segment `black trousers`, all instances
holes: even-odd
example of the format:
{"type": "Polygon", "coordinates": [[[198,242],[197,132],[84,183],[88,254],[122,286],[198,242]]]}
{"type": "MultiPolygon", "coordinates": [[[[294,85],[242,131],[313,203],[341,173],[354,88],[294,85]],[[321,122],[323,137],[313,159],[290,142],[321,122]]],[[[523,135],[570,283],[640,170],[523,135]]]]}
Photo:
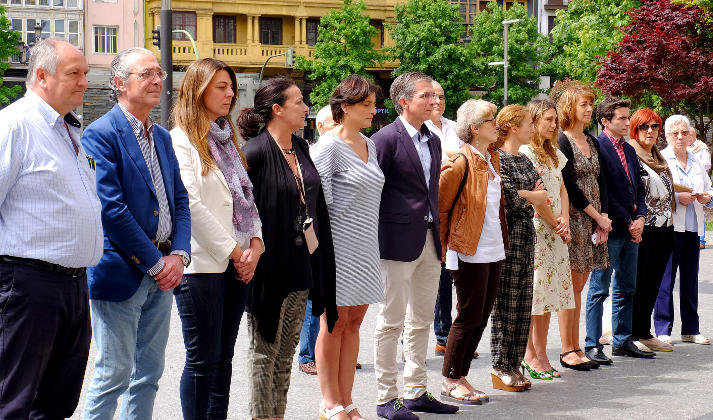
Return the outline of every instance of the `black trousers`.
{"type": "Polygon", "coordinates": [[[483,263],[468,263],[458,260],[459,269],[451,272],[455,285],[457,297],[457,315],[452,324],[448,337],[442,370],[442,376],[453,379],[458,379],[468,374],[473,355],[478,345],[488,321],[495,301],[500,278],[501,262],[483,263]]]}
{"type": "Polygon", "coordinates": [[[664,227],[644,226],[641,242],[638,249],[637,277],[633,308],[632,336],[636,339],[651,339],[651,320],[654,307],[665,270],[673,249],[673,226],[664,227]]]}
{"type": "Polygon", "coordinates": [[[62,419],[70,417],[76,409],[81,391],[89,350],[91,335],[90,315],[86,276],[74,277],[63,275],[24,265],[0,262],[0,419],[6,420],[25,419],[62,419]]]}

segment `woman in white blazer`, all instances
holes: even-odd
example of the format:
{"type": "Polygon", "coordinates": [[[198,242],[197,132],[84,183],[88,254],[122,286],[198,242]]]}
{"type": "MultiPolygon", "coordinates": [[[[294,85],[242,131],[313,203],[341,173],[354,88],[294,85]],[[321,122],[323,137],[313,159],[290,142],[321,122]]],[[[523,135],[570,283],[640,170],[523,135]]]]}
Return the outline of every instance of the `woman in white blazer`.
{"type": "Polygon", "coordinates": [[[186,360],[180,384],[180,396],[184,419],[225,419],[227,415],[233,353],[239,325],[248,298],[250,282],[262,251],[261,224],[254,202],[251,184],[246,171],[245,159],[237,143],[236,131],[228,116],[235,105],[236,78],[232,69],[219,60],[204,59],[190,64],[180,88],[173,114],[176,125],[171,135],[183,182],[189,195],[191,218],[191,262],[174,294],[181,319],[186,350],[186,360]]]}
{"type": "Polygon", "coordinates": [[[700,161],[687,149],[687,143],[691,130],[690,122],[684,115],[673,115],[665,121],[665,130],[668,146],[661,153],[667,162],[673,178],[676,203],[676,208],[673,215],[674,237],[673,251],[662,280],[654,310],[654,322],[657,339],[672,344],[671,335],[674,317],[672,293],[677,270],[679,271],[680,289],[681,340],[685,342],[693,342],[699,344],[710,344],[709,340],[700,333],[697,309],[698,298],[699,244],[699,236],[704,233],[704,215],[703,206],[713,207],[711,180],[700,161]]]}

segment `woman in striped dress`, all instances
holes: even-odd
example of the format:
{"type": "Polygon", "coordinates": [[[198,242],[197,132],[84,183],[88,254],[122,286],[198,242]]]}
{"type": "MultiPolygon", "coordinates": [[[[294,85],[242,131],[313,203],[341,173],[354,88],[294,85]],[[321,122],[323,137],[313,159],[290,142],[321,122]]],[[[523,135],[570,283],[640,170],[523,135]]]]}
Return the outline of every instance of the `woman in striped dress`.
{"type": "Polygon", "coordinates": [[[335,253],[338,320],[332,332],[328,331],[323,316],[315,350],[318,375],[323,398],[320,410],[320,419],[360,419],[360,414],[352,403],[351,389],[353,384],[359,346],[359,329],[369,304],[380,302],[384,297],[380,274],[378,234],[378,216],[384,177],[378,164],[375,145],[359,131],[370,126],[375,112],[375,95],[379,88],[360,76],[351,76],[340,83],[329,101],[336,127],[323,135],[310,151],[320,176],[330,216],[335,253]]]}

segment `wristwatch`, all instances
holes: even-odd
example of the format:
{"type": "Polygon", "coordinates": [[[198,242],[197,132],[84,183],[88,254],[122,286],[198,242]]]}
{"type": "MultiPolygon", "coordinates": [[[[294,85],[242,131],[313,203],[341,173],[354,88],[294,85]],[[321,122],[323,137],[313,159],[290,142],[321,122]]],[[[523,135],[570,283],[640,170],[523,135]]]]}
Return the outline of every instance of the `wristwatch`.
{"type": "Polygon", "coordinates": [[[190,263],[190,258],[185,256],[186,255],[181,255],[182,262],[184,266],[184,267],[188,267],[190,263]]]}

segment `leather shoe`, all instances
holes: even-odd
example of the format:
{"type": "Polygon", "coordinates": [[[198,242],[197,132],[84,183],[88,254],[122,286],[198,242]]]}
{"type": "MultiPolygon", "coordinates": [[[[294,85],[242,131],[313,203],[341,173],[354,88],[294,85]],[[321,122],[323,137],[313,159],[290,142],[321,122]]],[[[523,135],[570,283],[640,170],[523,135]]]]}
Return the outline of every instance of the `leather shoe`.
{"type": "Polygon", "coordinates": [[[418,416],[416,415],[404,405],[402,398],[396,398],[384,404],[377,405],[377,409],[376,409],[378,417],[390,420],[419,420],[418,416]]]}
{"type": "Polygon", "coordinates": [[[633,341],[629,340],[622,346],[618,347],[614,347],[612,353],[615,356],[625,356],[639,358],[654,358],[656,353],[650,352],[646,352],[641,350],[635,345],[633,341]]]}
{"type": "Polygon", "coordinates": [[[586,357],[592,362],[598,365],[612,365],[613,361],[605,355],[603,351],[597,347],[592,347],[594,348],[588,349],[585,353],[586,357]]]}
{"type": "Polygon", "coordinates": [[[453,414],[457,412],[459,408],[458,406],[443,403],[434,398],[429,392],[426,392],[419,397],[414,399],[404,399],[404,403],[405,407],[412,411],[440,414],[453,414]]]}

